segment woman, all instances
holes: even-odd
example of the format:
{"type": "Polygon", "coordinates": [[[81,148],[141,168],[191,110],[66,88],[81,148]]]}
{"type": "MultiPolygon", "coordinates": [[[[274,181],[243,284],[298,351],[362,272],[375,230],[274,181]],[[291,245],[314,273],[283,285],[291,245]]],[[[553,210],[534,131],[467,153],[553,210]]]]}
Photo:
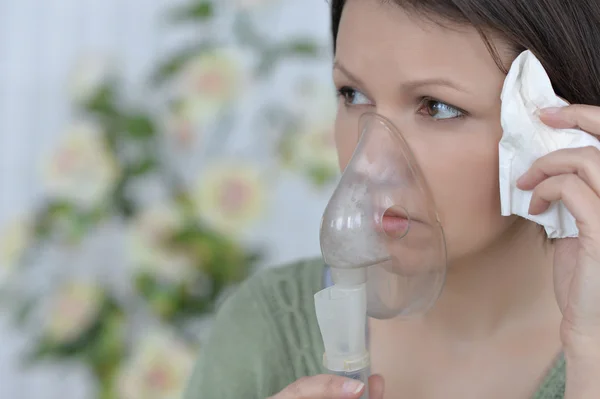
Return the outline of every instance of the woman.
{"type": "MultiPolygon", "coordinates": [[[[539,58],[551,78],[556,93],[573,105],[541,111],[540,120],[555,128],[577,127],[600,136],[600,4],[594,0],[332,0],[332,26],[335,54],[333,77],[340,98],[335,131],[341,169],[347,165],[357,140],[352,135],[360,115],[371,110],[384,115],[412,138],[416,155],[432,190],[448,242],[449,269],[444,292],[427,316],[413,320],[368,320],[373,375],[369,385],[371,398],[558,398],[577,399],[600,398],[600,152],[589,148],[556,151],[538,160],[519,182],[521,189],[534,191],[530,214],[541,214],[552,201],[562,200],[578,222],[579,238],[548,241],[538,225],[519,217],[500,217],[498,178],[498,143],[502,134],[500,122],[500,94],[507,70],[518,53],[528,48],[539,58]]],[[[324,375],[321,366],[323,349],[314,311],[313,294],[323,288],[324,265],[316,260],[269,271],[250,279],[220,310],[211,340],[206,344],[186,394],[188,399],[268,398],[359,398],[365,387],[352,380],[324,375]]]]}

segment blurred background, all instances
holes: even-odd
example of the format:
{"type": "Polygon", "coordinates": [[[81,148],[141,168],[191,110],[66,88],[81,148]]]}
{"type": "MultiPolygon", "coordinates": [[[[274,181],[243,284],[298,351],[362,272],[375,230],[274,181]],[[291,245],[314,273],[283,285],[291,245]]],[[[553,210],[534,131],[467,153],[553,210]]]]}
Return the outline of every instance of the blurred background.
{"type": "Polygon", "coordinates": [[[331,132],[336,99],[330,80],[331,60],[327,3],[323,0],[0,0],[0,398],[178,399],[209,330],[214,310],[236,285],[257,271],[319,254],[318,231],[321,213],[337,180],[337,163],[331,132]]]}

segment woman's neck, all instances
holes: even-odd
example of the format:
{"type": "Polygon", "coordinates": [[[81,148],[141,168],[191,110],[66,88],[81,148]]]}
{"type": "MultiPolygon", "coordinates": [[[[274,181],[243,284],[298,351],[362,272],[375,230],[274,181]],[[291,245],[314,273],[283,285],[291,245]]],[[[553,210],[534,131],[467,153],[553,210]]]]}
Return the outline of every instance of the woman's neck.
{"type": "Polygon", "coordinates": [[[553,249],[540,231],[540,227],[530,222],[522,221],[493,246],[474,257],[450,265],[444,290],[435,306],[422,320],[430,330],[440,331],[449,338],[460,340],[468,340],[485,339],[499,332],[516,328],[520,330],[528,325],[535,326],[541,323],[559,321],[560,315],[554,296],[553,283],[553,249]]]}

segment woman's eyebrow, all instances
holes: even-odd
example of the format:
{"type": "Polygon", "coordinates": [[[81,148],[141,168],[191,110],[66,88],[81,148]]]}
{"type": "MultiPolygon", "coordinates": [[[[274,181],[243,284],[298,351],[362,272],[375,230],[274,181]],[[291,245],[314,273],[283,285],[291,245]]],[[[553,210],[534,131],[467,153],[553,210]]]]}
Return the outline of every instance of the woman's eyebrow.
{"type": "MultiPolygon", "coordinates": [[[[413,91],[419,88],[427,86],[445,86],[468,94],[472,94],[466,87],[450,79],[442,77],[430,77],[428,78],[423,78],[402,82],[400,85],[400,90],[405,91],[413,91]]],[[[336,69],[340,71],[350,79],[362,87],[364,86],[360,80],[336,59],[333,64],[333,69],[336,69]]]]}
{"type": "Polygon", "coordinates": [[[430,78],[425,78],[408,81],[402,83],[401,86],[403,90],[414,90],[424,86],[443,86],[448,87],[468,94],[472,94],[468,89],[450,79],[441,77],[432,77],[430,78]]]}
{"type": "Polygon", "coordinates": [[[338,70],[342,72],[348,78],[358,85],[362,87],[364,87],[364,83],[353,74],[337,60],[334,60],[333,67],[334,70],[338,70]]]}

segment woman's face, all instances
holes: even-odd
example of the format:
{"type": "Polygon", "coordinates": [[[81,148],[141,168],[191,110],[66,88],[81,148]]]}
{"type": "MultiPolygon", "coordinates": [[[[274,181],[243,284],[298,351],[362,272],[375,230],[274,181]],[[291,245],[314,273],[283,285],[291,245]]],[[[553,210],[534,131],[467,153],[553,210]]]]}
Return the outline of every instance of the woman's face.
{"type": "MultiPolygon", "coordinates": [[[[429,185],[446,235],[450,263],[482,250],[498,240],[517,219],[513,217],[501,217],[498,175],[498,145],[502,132],[500,122],[500,94],[505,76],[497,66],[477,31],[467,26],[445,28],[408,13],[399,6],[375,0],[347,0],[339,28],[333,75],[339,98],[335,130],[340,166],[343,170],[349,162],[358,140],[358,119],[364,112],[377,112],[392,121],[408,142],[429,185]]],[[[497,39],[494,43],[500,51],[509,47],[497,39]]],[[[510,55],[504,62],[510,63],[510,55]]]]}

